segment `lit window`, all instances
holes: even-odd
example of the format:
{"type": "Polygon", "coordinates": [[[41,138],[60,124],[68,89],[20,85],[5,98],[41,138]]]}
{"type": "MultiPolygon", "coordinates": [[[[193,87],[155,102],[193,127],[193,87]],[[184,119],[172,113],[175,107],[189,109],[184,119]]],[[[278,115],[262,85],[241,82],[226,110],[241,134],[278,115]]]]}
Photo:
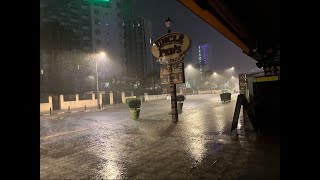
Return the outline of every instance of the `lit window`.
{"type": "Polygon", "coordinates": [[[43,70],[41,70],[41,74],[43,74],[43,70]]]}
{"type": "Polygon", "coordinates": [[[138,25],[139,26],[140,26],[139,22],[138,25]]]}

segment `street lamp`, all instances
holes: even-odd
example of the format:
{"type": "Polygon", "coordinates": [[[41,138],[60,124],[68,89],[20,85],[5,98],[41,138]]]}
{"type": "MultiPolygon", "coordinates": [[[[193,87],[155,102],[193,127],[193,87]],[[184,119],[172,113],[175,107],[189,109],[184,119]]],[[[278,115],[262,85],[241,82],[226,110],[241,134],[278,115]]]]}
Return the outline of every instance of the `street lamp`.
{"type": "Polygon", "coordinates": [[[165,25],[168,30],[168,33],[171,33],[171,29],[169,28],[173,25],[172,24],[173,21],[168,17],[166,21],[165,20],[165,25]]]}
{"type": "MultiPolygon", "coordinates": [[[[95,65],[96,69],[95,67],[96,73],[96,81],[97,95],[97,105],[98,109],[102,108],[100,106],[100,98],[99,87],[99,83],[98,78],[99,80],[98,73],[98,58],[96,58],[95,61],[95,65]]],[[[105,57],[105,53],[104,52],[100,52],[100,54],[99,54],[101,57],[105,57]]]]}

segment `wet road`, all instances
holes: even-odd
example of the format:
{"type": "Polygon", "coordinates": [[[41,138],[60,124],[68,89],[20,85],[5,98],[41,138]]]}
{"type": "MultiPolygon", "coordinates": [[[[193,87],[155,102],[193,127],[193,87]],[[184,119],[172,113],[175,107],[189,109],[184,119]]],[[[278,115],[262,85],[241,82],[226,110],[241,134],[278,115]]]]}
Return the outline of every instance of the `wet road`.
{"type": "Polygon", "coordinates": [[[130,119],[129,109],[126,105],[122,104],[100,112],[84,112],[46,116],[40,116],[40,179],[236,179],[243,176],[250,158],[255,152],[255,136],[230,136],[230,130],[237,96],[234,94],[231,103],[221,103],[219,95],[191,95],[184,101],[183,113],[179,115],[179,122],[175,124],[171,122],[170,107],[170,101],[164,100],[149,101],[142,104],[139,120],[135,121],[130,119]]]}

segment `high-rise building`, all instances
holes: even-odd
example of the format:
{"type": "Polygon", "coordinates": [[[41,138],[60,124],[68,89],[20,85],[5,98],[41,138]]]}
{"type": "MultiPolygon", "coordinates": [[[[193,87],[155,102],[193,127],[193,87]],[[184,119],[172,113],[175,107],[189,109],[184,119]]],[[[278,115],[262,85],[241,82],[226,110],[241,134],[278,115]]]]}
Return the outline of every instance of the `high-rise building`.
{"type": "MultiPolygon", "coordinates": [[[[100,63],[99,67],[101,72],[100,77],[111,76],[122,73],[121,64],[124,64],[124,48],[122,44],[122,22],[119,13],[120,9],[118,0],[67,0],[56,2],[52,1],[48,2],[40,1],[40,26],[41,32],[40,55],[41,56],[40,67],[44,72],[44,74],[51,83],[53,78],[58,84],[52,83],[54,87],[60,84],[78,84],[83,81],[90,75],[94,75],[94,64],[83,57],[89,55],[93,55],[103,50],[108,56],[109,62],[100,63]],[[56,56],[51,55],[54,48],[56,56]],[[78,83],[74,79],[79,79],[78,83]],[[112,63],[112,68],[109,67],[112,63]]],[[[70,90],[76,85],[71,85],[70,90]]]]}
{"type": "MultiPolygon", "coordinates": [[[[114,63],[121,64],[125,63],[122,61],[124,50],[122,43],[121,45],[122,31],[120,12],[120,8],[118,0],[71,0],[66,3],[56,7],[47,7],[45,15],[41,10],[40,25],[45,22],[56,21],[63,27],[70,29],[74,33],[73,37],[79,44],[72,49],[90,53],[97,53],[100,51],[105,51],[110,59],[114,63]]],[[[40,10],[47,6],[41,5],[40,4],[40,10]]]]}
{"type": "Polygon", "coordinates": [[[208,55],[208,43],[198,43],[196,46],[196,48],[194,54],[197,57],[195,58],[197,61],[198,66],[199,64],[199,68],[201,76],[201,82],[203,79],[205,68],[206,63],[207,65],[208,55]]]}
{"type": "MultiPolygon", "coordinates": [[[[106,62],[101,64],[101,69],[108,73],[106,76],[112,77],[116,75],[121,75],[129,78],[142,79],[146,77],[148,73],[156,71],[157,66],[151,53],[151,22],[144,18],[135,16],[133,11],[136,0],[64,0],[63,3],[57,1],[54,5],[47,5],[44,3],[40,3],[40,28],[47,26],[48,23],[53,23],[57,31],[51,32],[60,46],[62,47],[59,49],[68,51],[72,54],[94,54],[100,51],[106,52],[111,63],[106,62]],[[67,39],[70,44],[66,50],[64,39],[67,39]],[[69,33],[66,38],[62,36],[65,32],[69,33]],[[59,31],[59,35],[55,35],[59,31]]],[[[70,74],[75,74],[63,65],[70,62],[59,62],[61,61],[72,61],[71,67],[77,70],[87,68],[89,71],[95,68],[88,67],[95,63],[88,64],[86,61],[83,65],[77,63],[77,58],[62,58],[61,56],[55,56],[49,63],[55,62],[56,66],[49,65],[52,69],[62,68],[66,69],[63,71],[57,70],[56,73],[63,77],[72,75],[67,75],[61,72],[67,72],[70,74]],[[60,60],[53,60],[58,58],[56,57],[61,57],[60,60]]],[[[48,56],[44,55],[43,46],[41,46],[41,59],[48,56]]],[[[44,60],[41,66],[48,66],[44,60]]],[[[63,51],[64,56],[68,56],[63,51]]],[[[51,27],[46,29],[52,29],[51,27]]],[[[103,75],[99,77],[103,78],[103,75]]]]}
{"type": "Polygon", "coordinates": [[[150,51],[151,47],[150,40],[151,42],[151,26],[149,21],[141,17],[130,16],[132,17],[126,17],[123,22],[124,32],[123,38],[124,38],[125,51],[126,61],[125,59],[126,71],[126,77],[134,77],[140,79],[145,77],[147,73],[151,71],[152,65],[152,56],[150,51]]]}

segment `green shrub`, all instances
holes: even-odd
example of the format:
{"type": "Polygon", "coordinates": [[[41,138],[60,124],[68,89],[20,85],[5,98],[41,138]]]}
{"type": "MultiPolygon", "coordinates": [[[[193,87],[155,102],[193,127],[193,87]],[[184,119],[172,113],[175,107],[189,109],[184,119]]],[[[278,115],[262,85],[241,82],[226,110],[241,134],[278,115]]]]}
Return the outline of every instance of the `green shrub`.
{"type": "Polygon", "coordinates": [[[177,95],[177,101],[184,101],[185,100],[185,96],[183,95],[177,95]]]}
{"type": "Polygon", "coordinates": [[[141,100],[139,99],[133,98],[135,99],[131,99],[128,104],[129,108],[136,109],[137,109],[141,107],[141,100]]]}

